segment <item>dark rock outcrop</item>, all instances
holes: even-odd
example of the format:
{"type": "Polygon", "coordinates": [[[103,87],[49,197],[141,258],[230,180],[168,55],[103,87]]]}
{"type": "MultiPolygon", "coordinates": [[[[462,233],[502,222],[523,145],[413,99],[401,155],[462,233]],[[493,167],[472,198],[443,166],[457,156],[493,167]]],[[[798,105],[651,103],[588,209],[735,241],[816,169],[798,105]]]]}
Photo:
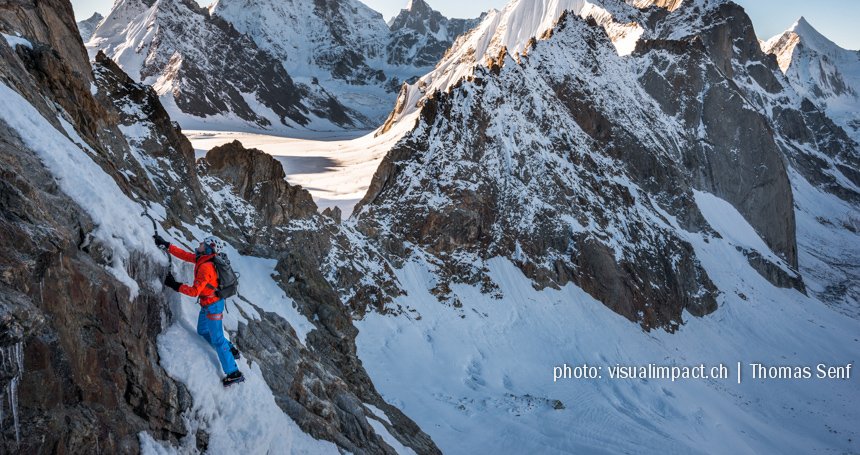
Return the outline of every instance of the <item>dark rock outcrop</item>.
{"type": "Polygon", "coordinates": [[[288,184],[285,179],[286,175],[281,164],[273,157],[257,149],[245,149],[238,140],[227,144],[212,148],[205,157],[208,173],[232,185],[239,195],[257,209],[266,224],[271,226],[284,225],[293,219],[310,218],[318,209],[310,194],[299,186],[288,184]]]}
{"type": "MultiPolygon", "coordinates": [[[[166,319],[161,292],[142,288],[138,296],[131,300],[128,288],[104,269],[111,264],[109,247],[90,240],[89,234],[95,227],[82,208],[59,190],[52,176],[16,134],[4,124],[0,126],[0,198],[3,202],[0,216],[0,277],[4,318],[3,348],[21,342],[23,370],[17,392],[16,423],[9,408],[2,413],[3,453],[87,452],[95,447],[112,452],[136,452],[138,432],[147,431],[167,440],[177,440],[186,434],[181,414],[189,405],[190,395],[158,366],[155,340],[166,319]]],[[[38,106],[41,96],[56,96],[48,89],[27,82],[26,72],[14,74],[6,72],[16,61],[5,43],[0,43],[0,79],[15,86],[38,106]]],[[[160,267],[142,257],[136,257],[137,266],[128,273],[144,283],[161,272],[160,267]]]]}
{"type": "Polygon", "coordinates": [[[278,405],[307,432],[317,438],[332,441],[345,450],[358,454],[396,454],[394,450],[378,436],[367,421],[368,417],[376,419],[406,445],[412,447],[419,453],[440,453],[425,434],[410,420],[398,410],[382,401],[365,377],[364,389],[356,393],[354,385],[355,377],[344,381],[337,370],[333,370],[319,354],[309,350],[299,343],[293,330],[283,319],[271,313],[261,312],[261,319],[240,327],[237,342],[246,354],[259,363],[265,378],[275,395],[278,405]],[[363,403],[368,403],[385,410],[386,417],[391,423],[376,417],[363,403]]]}

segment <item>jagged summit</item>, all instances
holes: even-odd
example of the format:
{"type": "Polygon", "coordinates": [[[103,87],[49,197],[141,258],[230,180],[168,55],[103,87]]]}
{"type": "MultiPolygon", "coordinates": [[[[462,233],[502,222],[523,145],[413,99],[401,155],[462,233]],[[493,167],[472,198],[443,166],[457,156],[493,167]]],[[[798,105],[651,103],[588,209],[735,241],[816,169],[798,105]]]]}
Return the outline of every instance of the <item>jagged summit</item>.
{"type": "Polygon", "coordinates": [[[860,142],[860,52],[844,49],[826,37],[802,16],[786,31],[766,41],[762,46],[763,50],[774,55],[780,68],[795,90],[818,105],[825,108],[829,116],[847,131],[855,141],[860,142]]]}
{"type": "MultiPolygon", "coordinates": [[[[480,19],[448,19],[423,0],[412,0],[389,24],[391,35],[387,50],[387,63],[394,65],[401,65],[410,64],[414,66],[428,69],[435,65],[457,37],[468,31],[479,23],[480,19]]],[[[424,74],[415,74],[419,76],[424,74]]]]}
{"type": "Polygon", "coordinates": [[[80,35],[84,43],[88,41],[95,31],[98,25],[104,18],[99,12],[95,12],[92,16],[84,20],[77,23],[80,35]]]}
{"type": "Polygon", "coordinates": [[[643,30],[634,20],[638,9],[619,0],[601,0],[597,1],[575,0],[512,0],[500,11],[492,10],[485,15],[479,24],[458,39],[433,70],[402,90],[394,109],[382,130],[387,130],[395,123],[414,113],[425,96],[438,90],[444,91],[471,74],[476,66],[498,61],[502,54],[515,56],[525,51],[530,42],[538,38],[551,29],[565,11],[584,17],[591,17],[603,26],[613,41],[619,54],[630,54],[643,30]]]}
{"type": "Polygon", "coordinates": [[[402,11],[406,11],[419,14],[426,13],[432,11],[428,3],[423,0],[410,0],[402,11]]]}

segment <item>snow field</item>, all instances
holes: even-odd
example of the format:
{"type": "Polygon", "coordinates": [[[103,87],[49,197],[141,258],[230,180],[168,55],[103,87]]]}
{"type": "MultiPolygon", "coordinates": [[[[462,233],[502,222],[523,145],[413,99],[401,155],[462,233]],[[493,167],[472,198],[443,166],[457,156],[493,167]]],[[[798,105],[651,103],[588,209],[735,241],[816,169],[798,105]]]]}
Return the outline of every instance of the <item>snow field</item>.
{"type": "Polygon", "coordinates": [[[380,392],[419,424],[446,453],[747,453],[857,451],[860,414],[855,405],[860,396],[856,375],[849,380],[752,380],[747,364],[757,362],[769,365],[844,365],[860,357],[859,323],[794,290],[775,288],[754,270],[734,245],[738,238],[751,242],[748,223],[720,225],[712,215],[725,202],[705,193],[696,196],[705,215],[724,239],[686,233],[705,269],[722,292],[718,311],[701,319],[686,315],[686,323],[674,335],[658,330],[648,333],[613,312],[571,283],[560,290],[535,291],[530,280],[505,258],[488,260],[491,279],[501,288],[501,300],[480,293],[480,288],[464,285],[451,286],[464,308],[456,311],[440,302],[428,291],[436,285],[432,265],[418,255],[396,272],[408,295],[394,302],[417,310],[420,319],[406,312],[396,318],[372,313],[359,323],[358,352],[380,392]],[[609,380],[607,366],[650,364],[677,366],[726,365],[732,374],[725,380],[609,380]],[[563,364],[603,366],[601,379],[553,381],[552,367],[563,364]],[[736,384],[737,361],[745,366],[743,382],[736,384]],[[555,400],[560,400],[565,409],[555,409],[555,400]]]}
{"type": "Polygon", "coordinates": [[[319,133],[302,138],[238,132],[189,130],[184,132],[192,143],[199,159],[213,147],[238,140],[247,148],[257,148],[275,157],[282,163],[288,183],[301,186],[310,192],[320,210],[334,206],[341,207],[344,219],[351,214],[354,206],[366,193],[373,176],[382,159],[407,130],[414,126],[414,120],[400,122],[395,128],[385,134],[375,137],[376,132],[367,132],[362,136],[355,139],[355,133],[319,133]]]}

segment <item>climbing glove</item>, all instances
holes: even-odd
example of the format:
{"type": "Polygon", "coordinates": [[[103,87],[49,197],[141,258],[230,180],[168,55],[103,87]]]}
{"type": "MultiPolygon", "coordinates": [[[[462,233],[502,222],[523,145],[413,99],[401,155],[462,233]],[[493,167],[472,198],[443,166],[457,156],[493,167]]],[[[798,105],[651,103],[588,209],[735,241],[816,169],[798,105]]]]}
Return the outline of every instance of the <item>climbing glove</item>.
{"type": "Polygon", "coordinates": [[[153,237],[155,243],[158,247],[159,248],[163,250],[167,250],[170,246],[170,242],[167,241],[159,235],[155,234],[153,237]]]}
{"type": "Polygon", "coordinates": [[[178,292],[181,283],[177,282],[173,276],[172,273],[168,273],[164,281],[164,285],[178,292]]]}

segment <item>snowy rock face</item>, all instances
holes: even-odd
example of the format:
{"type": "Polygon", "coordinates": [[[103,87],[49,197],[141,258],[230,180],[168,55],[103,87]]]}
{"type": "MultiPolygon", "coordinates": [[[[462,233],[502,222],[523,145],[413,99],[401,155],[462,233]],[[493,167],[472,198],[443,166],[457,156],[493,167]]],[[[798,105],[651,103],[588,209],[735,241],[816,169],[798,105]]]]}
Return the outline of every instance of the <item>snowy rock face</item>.
{"type": "MultiPolygon", "coordinates": [[[[138,253],[127,255],[105,236],[97,235],[118,225],[95,219],[80,203],[86,193],[92,202],[114,200],[109,187],[90,193],[82,187],[74,199],[62,185],[70,178],[59,179],[46,166],[54,159],[62,160],[64,146],[80,145],[78,160],[104,165],[123,188],[138,195],[155,194],[155,187],[134,178],[146,175],[143,166],[131,166],[130,150],[117,124],[119,113],[111,106],[102,105],[91,93],[98,90],[92,69],[80,74],[76,63],[85,50],[74,28],[58,28],[52,17],[64,23],[72,17],[69,2],[41,2],[37,5],[21,2],[4,9],[1,16],[19,19],[20,28],[1,28],[4,34],[20,33],[31,45],[12,48],[0,40],[0,87],[5,105],[0,125],[0,197],[4,202],[0,211],[4,234],[0,242],[2,269],[0,306],[4,315],[3,351],[9,343],[20,343],[19,363],[24,367],[16,390],[6,389],[1,425],[3,436],[0,450],[4,453],[43,453],[60,447],[73,452],[85,452],[97,445],[104,451],[129,452],[137,448],[137,433],[146,430],[172,441],[185,432],[182,414],[192,399],[183,385],[172,380],[157,363],[155,341],[167,317],[160,288],[149,283],[165,270],[158,260],[138,253]],[[57,48],[29,35],[47,24],[49,33],[33,35],[55,38],[64,45],[57,48]],[[121,275],[142,283],[133,294],[121,275]]],[[[123,212],[125,217],[137,217],[139,212],[123,212]]]]}
{"type": "Polygon", "coordinates": [[[848,132],[855,141],[860,142],[860,115],[857,108],[860,103],[860,51],[844,50],[822,35],[802,17],[792,27],[783,33],[772,38],[763,44],[764,51],[775,55],[780,68],[784,73],[788,81],[797,92],[825,110],[829,116],[848,132]]]}
{"type": "MultiPolygon", "coordinates": [[[[748,109],[760,112],[773,130],[773,138],[787,164],[794,202],[800,271],[814,296],[841,310],[856,315],[860,304],[860,287],[855,284],[860,276],[856,258],[860,255],[855,224],[860,205],[860,158],[857,142],[822,109],[797,92],[781,71],[772,57],[764,55],[750,20],[739,6],[729,2],[704,2],[691,8],[681,8],[647,32],[645,36],[661,40],[699,36],[712,59],[743,95],[748,109]]],[[[675,97],[673,84],[662,83],[667,98],[675,97]]],[[[743,213],[751,222],[756,216],[743,213]]]]}
{"type": "Polygon", "coordinates": [[[447,19],[420,0],[414,1],[395,18],[389,28],[381,15],[357,0],[322,0],[313,2],[300,0],[276,1],[218,0],[209,8],[213,15],[224,18],[240,32],[248,34],[260,48],[267,50],[278,59],[295,79],[308,84],[317,83],[331,93],[335,93],[345,105],[362,113],[377,123],[384,119],[402,83],[419,77],[432,69],[457,36],[476,22],[467,20],[447,19]]]}
{"type": "Polygon", "coordinates": [[[217,17],[211,17],[192,0],[167,0],[152,2],[140,0],[124,0],[117,3],[95,32],[88,44],[91,55],[103,51],[136,80],[154,87],[175,119],[187,125],[215,121],[238,128],[282,129],[287,128],[316,128],[329,129],[364,126],[364,119],[343,107],[335,98],[314,86],[295,84],[279,62],[268,53],[259,49],[251,39],[239,33],[229,24],[217,17]]]}
{"type": "Polygon", "coordinates": [[[82,39],[85,43],[91,38],[95,31],[99,23],[103,20],[103,16],[97,12],[89,18],[79,22],[77,22],[79,33],[82,39]]]}
{"type": "MultiPolygon", "coordinates": [[[[540,285],[562,285],[570,280],[619,313],[648,327],[671,327],[680,322],[683,309],[697,316],[714,310],[719,292],[702,269],[684,234],[711,230],[693,201],[694,190],[712,193],[734,205],[763,239],[768,251],[744,251],[751,266],[775,285],[805,289],[799,274],[794,202],[786,159],[801,172],[816,173],[804,160],[826,141],[833,157],[833,171],[846,167],[845,176],[856,170],[856,150],[841,131],[781,84],[779,74],[760,50],[749,20],[738,6],[723,2],[691,2],[671,11],[656,8],[638,12],[618,3],[602,2],[603,11],[619,11],[643,25],[642,38],[631,56],[622,55],[604,15],[564,14],[550,31],[510,28],[511,23],[541,25],[540,17],[521,22],[513,1],[509,14],[497,20],[507,26],[483,31],[484,23],[459,41],[448,55],[474,53],[476,43],[489,43],[502,51],[485,65],[453,66],[426,82],[450,88],[425,100],[415,129],[388,154],[374,178],[370,191],[356,210],[361,230],[376,238],[405,240],[428,250],[450,269],[455,281],[482,282],[482,261],[497,255],[509,257],[540,285]],[[455,84],[449,76],[463,73],[473,75],[455,84]],[[519,44],[514,37],[527,40],[540,34],[542,39],[519,44]],[[795,143],[798,134],[806,135],[806,144],[795,143]],[[518,60],[504,50],[517,49],[518,60]]],[[[821,187],[850,198],[854,187],[818,177],[821,187]]],[[[444,299],[447,283],[437,290],[444,299]]]]}

